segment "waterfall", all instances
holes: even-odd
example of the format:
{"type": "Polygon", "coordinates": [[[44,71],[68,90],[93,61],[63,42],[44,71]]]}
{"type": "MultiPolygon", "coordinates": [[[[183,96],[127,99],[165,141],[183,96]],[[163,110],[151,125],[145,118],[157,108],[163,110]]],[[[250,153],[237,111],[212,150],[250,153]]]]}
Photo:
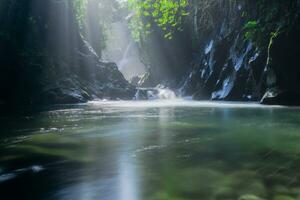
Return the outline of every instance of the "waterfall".
{"type": "Polygon", "coordinates": [[[110,34],[107,36],[106,47],[103,51],[103,59],[110,61],[117,62],[119,70],[127,80],[131,80],[133,77],[137,77],[142,75],[146,72],[146,68],[144,64],[140,60],[139,50],[135,42],[131,37],[131,32],[128,27],[128,25],[125,20],[121,20],[116,22],[112,23],[110,30],[110,34]]]}
{"type": "Polygon", "coordinates": [[[127,64],[129,60],[129,58],[128,60],[130,50],[132,45],[132,41],[130,41],[127,46],[125,51],[124,52],[124,53],[121,60],[120,60],[118,64],[120,72],[121,70],[122,72],[122,70],[127,64]]]}
{"type": "Polygon", "coordinates": [[[166,88],[159,88],[157,89],[158,91],[157,98],[160,99],[177,99],[177,97],[174,91],[171,90],[166,88]]]}
{"type": "Polygon", "coordinates": [[[154,88],[137,88],[137,91],[135,95],[134,100],[172,100],[179,99],[176,94],[175,92],[170,89],[158,86],[154,88]]]}

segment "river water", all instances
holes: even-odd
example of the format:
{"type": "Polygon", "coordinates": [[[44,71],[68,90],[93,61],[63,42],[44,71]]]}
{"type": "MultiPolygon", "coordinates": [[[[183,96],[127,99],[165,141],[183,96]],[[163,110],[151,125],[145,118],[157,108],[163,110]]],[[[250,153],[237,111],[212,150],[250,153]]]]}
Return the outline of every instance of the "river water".
{"type": "Polygon", "coordinates": [[[91,102],[86,104],[42,108],[37,111],[20,114],[1,115],[0,142],[0,199],[30,199],[87,200],[91,199],[116,200],[236,200],[280,199],[289,200],[300,198],[300,108],[268,107],[255,104],[198,102],[179,100],[165,101],[120,101],[116,102],[106,101],[91,102]]]}

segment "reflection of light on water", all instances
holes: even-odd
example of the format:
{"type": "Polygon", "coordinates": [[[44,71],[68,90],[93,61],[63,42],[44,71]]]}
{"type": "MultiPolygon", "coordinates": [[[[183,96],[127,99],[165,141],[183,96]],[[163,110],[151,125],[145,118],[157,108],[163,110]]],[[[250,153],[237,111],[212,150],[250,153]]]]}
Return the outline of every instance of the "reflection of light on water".
{"type": "Polygon", "coordinates": [[[163,125],[171,123],[174,119],[175,115],[174,112],[174,108],[167,108],[161,107],[163,108],[159,108],[159,114],[160,132],[159,143],[160,145],[167,144],[170,139],[171,135],[169,134],[168,133],[166,126],[163,125]]]}
{"type": "MultiPolygon", "coordinates": [[[[133,158],[131,154],[131,150],[136,148],[135,143],[136,142],[129,138],[127,134],[122,134],[119,139],[121,140],[120,148],[123,150],[119,152],[118,164],[118,189],[119,191],[118,196],[119,196],[118,200],[135,200],[139,199],[138,196],[138,187],[137,183],[139,175],[138,172],[137,168],[134,162],[136,158],[133,158]]],[[[133,124],[129,125],[127,120],[124,119],[119,125],[119,129],[130,130],[130,134],[134,128],[133,124]]],[[[144,127],[144,119],[140,119],[142,120],[135,124],[138,127],[134,127],[139,128],[144,127]]]]}
{"type": "Polygon", "coordinates": [[[0,183],[16,178],[16,177],[24,174],[29,172],[34,173],[38,173],[44,170],[44,167],[37,165],[33,165],[33,166],[26,168],[18,169],[13,171],[9,173],[3,174],[1,174],[1,168],[0,171],[0,183]]]}
{"type": "Polygon", "coordinates": [[[287,108],[283,106],[268,106],[262,105],[258,103],[253,102],[249,103],[237,102],[207,101],[195,101],[179,99],[175,99],[177,100],[164,100],[142,101],[91,101],[87,104],[95,108],[99,107],[100,108],[105,108],[109,107],[114,108],[144,108],[165,107],[197,107],[202,108],[200,107],[207,108],[287,108]]]}
{"type": "MultiPolygon", "coordinates": [[[[133,163],[133,159],[130,155],[123,151],[121,155],[120,154],[119,167],[119,182],[119,200],[134,200],[138,199],[137,188],[137,183],[136,185],[137,177],[137,172],[136,168],[133,163]]],[[[127,141],[123,144],[126,145],[127,141]]]]}
{"type": "Polygon", "coordinates": [[[120,195],[119,199],[122,200],[134,200],[138,199],[137,196],[137,186],[135,182],[136,180],[136,172],[135,168],[132,163],[131,160],[130,156],[124,155],[121,156],[120,172],[120,181],[119,179],[120,187],[120,195]]]}

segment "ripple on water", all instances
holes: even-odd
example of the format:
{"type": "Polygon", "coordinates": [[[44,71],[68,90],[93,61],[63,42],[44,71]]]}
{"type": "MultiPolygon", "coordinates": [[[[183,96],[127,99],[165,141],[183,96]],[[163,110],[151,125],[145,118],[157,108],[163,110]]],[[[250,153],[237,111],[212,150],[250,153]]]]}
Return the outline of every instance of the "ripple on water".
{"type": "Polygon", "coordinates": [[[0,170],[0,183],[14,179],[26,173],[38,173],[46,169],[42,166],[38,165],[35,165],[25,168],[18,169],[11,172],[1,174],[2,172],[2,170],[0,170]]]}
{"type": "Polygon", "coordinates": [[[136,154],[149,151],[158,150],[162,149],[167,147],[167,145],[150,145],[152,146],[148,146],[138,149],[135,151],[134,152],[132,156],[135,157],[136,155],[136,154]]]}
{"type": "Polygon", "coordinates": [[[12,173],[6,173],[8,174],[4,174],[0,175],[0,183],[13,179],[17,176],[16,174],[12,173]]]}

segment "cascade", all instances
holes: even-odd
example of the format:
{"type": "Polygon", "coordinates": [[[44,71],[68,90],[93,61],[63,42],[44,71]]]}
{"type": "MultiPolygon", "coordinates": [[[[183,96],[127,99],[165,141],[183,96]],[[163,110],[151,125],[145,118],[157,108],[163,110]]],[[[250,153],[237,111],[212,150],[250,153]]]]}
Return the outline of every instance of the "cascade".
{"type": "Polygon", "coordinates": [[[137,88],[137,91],[135,95],[134,100],[172,100],[179,99],[175,92],[168,88],[165,88],[161,86],[158,86],[154,88],[137,88]]]}
{"type": "Polygon", "coordinates": [[[132,41],[130,41],[127,46],[125,51],[124,52],[124,53],[121,60],[120,60],[118,64],[119,68],[119,69],[121,72],[128,63],[129,59],[128,60],[130,50],[132,45],[132,41]]]}

